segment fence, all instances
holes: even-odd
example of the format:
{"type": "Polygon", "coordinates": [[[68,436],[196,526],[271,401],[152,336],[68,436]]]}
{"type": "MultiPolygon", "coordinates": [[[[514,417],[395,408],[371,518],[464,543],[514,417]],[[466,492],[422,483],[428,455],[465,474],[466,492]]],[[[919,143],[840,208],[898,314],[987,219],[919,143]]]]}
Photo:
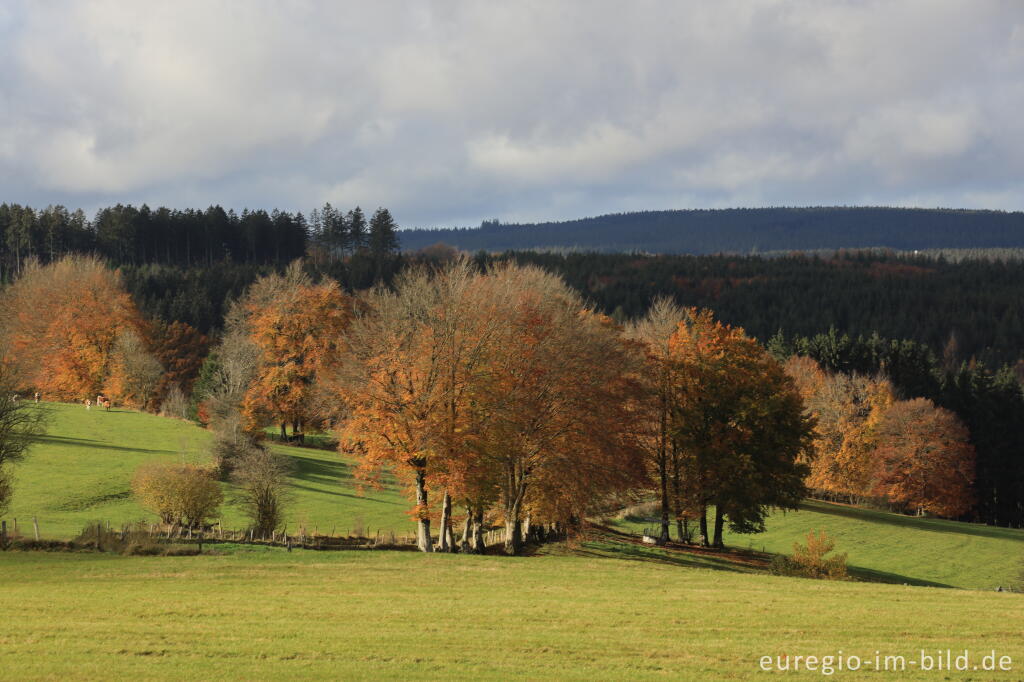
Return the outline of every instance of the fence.
{"type": "MultiPolygon", "coordinates": [[[[343,535],[335,533],[337,526],[333,527],[330,534],[321,534],[317,525],[312,532],[301,526],[297,532],[289,533],[287,528],[273,531],[268,535],[256,533],[253,528],[239,529],[227,529],[220,523],[197,529],[158,523],[123,523],[117,526],[101,521],[86,526],[78,537],[98,545],[100,537],[110,537],[121,542],[144,539],[148,541],[168,543],[178,542],[202,544],[230,543],[324,550],[365,549],[414,549],[418,546],[416,533],[400,533],[380,529],[374,534],[360,532],[356,534],[343,535]]],[[[523,529],[524,542],[544,543],[565,539],[565,532],[558,526],[534,525],[523,529]]],[[[14,541],[26,539],[20,531],[18,521],[15,517],[9,525],[7,520],[0,521],[0,549],[7,549],[14,541]]],[[[505,527],[483,531],[483,544],[488,547],[504,544],[507,536],[505,527]]],[[[38,517],[32,517],[33,538],[36,543],[42,542],[38,517]]]]}

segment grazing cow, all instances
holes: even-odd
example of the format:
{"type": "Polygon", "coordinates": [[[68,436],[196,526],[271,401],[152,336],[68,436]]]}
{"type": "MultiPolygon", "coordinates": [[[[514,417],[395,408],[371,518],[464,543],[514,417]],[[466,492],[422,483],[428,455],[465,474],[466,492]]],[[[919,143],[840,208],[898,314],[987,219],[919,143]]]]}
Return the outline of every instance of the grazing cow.
{"type": "Polygon", "coordinates": [[[103,404],[103,408],[104,406],[105,410],[109,411],[111,407],[111,402],[109,398],[105,398],[103,404]]]}

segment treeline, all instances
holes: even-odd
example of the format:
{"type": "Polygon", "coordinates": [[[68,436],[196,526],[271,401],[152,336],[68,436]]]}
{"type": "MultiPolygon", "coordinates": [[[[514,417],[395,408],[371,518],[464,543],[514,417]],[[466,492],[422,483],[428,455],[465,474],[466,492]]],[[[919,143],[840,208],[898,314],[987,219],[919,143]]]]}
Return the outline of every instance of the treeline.
{"type": "MultiPolygon", "coordinates": [[[[831,331],[812,336],[789,338],[779,334],[769,341],[768,348],[779,359],[797,356],[813,358],[827,372],[860,377],[861,382],[879,376],[892,385],[892,396],[905,400],[924,399],[956,415],[971,435],[969,441],[975,452],[974,477],[971,493],[973,508],[961,518],[1002,526],[1024,527],[1024,434],[1018,426],[1024,422],[1024,392],[1016,375],[1007,367],[993,371],[981,365],[946,367],[928,347],[910,340],[884,339],[876,335],[852,336],[831,331]]],[[[867,390],[861,390],[862,421],[872,409],[867,390]]],[[[811,484],[821,490],[858,496],[858,491],[811,484]]]]}
{"type": "Polygon", "coordinates": [[[411,251],[440,242],[468,251],[490,251],[553,249],[575,249],[589,251],[705,254],[873,247],[886,247],[903,250],[951,248],[1024,247],[1024,212],[874,207],[819,207],[797,208],[765,208],[651,211],[613,214],[560,222],[521,224],[484,221],[479,228],[424,229],[402,231],[402,247],[411,251]]]}
{"type": "Polygon", "coordinates": [[[909,258],[877,253],[852,252],[829,257],[795,255],[777,258],[722,256],[650,256],[619,254],[549,254],[533,252],[518,252],[494,256],[479,256],[483,262],[508,259],[537,265],[560,275],[606,313],[622,321],[643,315],[654,298],[666,295],[683,305],[713,309],[725,322],[741,326],[764,343],[780,329],[789,335],[813,335],[833,328],[842,333],[912,340],[929,347],[950,369],[974,360],[993,368],[1020,361],[1024,347],[1024,270],[1017,261],[969,260],[953,263],[940,258],[909,258]]]}
{"type": "Polygon", "coordinates": [[[396,223],[388,210],[381,207],[369,219],[359,207],[344,212],[327,204],[310,212],[308,219],[300,212],[254,210],[244,209],[240,214],[215,205],[204,210],[122,205],[99,209],[91,220],[80,210],[71,211],[60,205],[38,210],[31,207],[5,203],[0,205],[0,282],[9,281],[31,258],[47,263],[73,253],[96,253],[115,265],[135,266],[157,264],[192,268],[227,263],[256,265],[285,264],[308,254],[316,260],[335,261],[351,254],[366,253],[377,270],[398,247],[396,223]]]}
{"type": "MultiPolygon", "coordinates": [[[[402,271],[391,285],[349,294],[330,277],[313,278],[299,263],[257,278],[229,307],[220,339],[207,355],[207,339],[183,323],[162,326],[140,313],[116,273],[94,258],[70,257],[49,265],[33,263],[5,293],[0,311],[0,383],[21,393],[41,392],[46,399],[109,401],[180,417],[193,412],[214,431],[211,469],[165,471],[169,479],[220,476],[247,481],[260,503],[252,507],[253,523],[271,533],[281,516],[282,469],[261,443],[268,425],[279,428],[282,438],[299,438],[311,428],[334,432],[343,451],[359,459],[358,475],[371,485],[386,472],[407,484],[423,550],[439,549],[481,551],[484,527],[504,525],[507,551],[517,553],[535,527],[568,527],[654,493],[661,498],[663,541],[674,517],[679,539],[722,547],[724,527],[740,533],[760,532],[771,508],[792,509],[811,489],[887,502],[904,511],[966,516],[976,496],[975,516],[1007,525],[1018,520],[1024,489],[989,477],[995,466],[1021,468],[993,439],[993,431],[979,431],[971,444],[964,423],[988,408],[976,392],[956,393],[962,404],[945,409],[908,395],[946,387],[929,352],[916,344],[827,336],[789,340],[779,335],[766,348],[740,329],[717,321],[711,313],[659,298],[645,316],[622,326],[596,310],[560,278],[539,268],[503,262],[484,267],[468,258],[402,271]],[[977,449],[980,485],[972,487],[977,449]],[[882,372],[891,378],[858,381],[882,372]],[[461,540],[453,528],[462,519],[461,540]]],[[[157,513],[195,525],[202,517],[167,508],[157,513]]],[[[1006,428],[1004,412],[978,428],[1006,428]]],[[[987,375],[964,368],[979,382],[987,375]]]]}

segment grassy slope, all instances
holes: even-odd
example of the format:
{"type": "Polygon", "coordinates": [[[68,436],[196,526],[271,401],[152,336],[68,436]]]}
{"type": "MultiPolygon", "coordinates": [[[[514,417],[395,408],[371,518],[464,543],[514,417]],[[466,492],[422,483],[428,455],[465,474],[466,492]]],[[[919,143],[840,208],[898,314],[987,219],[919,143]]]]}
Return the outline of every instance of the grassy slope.
{"type": "MultiPolygon", "coordinates": [[[[203,459],[210,433],[186,423],[128,411],[86,411],[81,406],[45,404],[51,416],[51,432],[36,445],[25,462],[16,469],[18,480],[13,506],[7,518],[19,518],[21,532],[27,533],[32,515],[38,516],[45,537],[71,537],[88,521],[100,519],[116,523],[148,517],[131,499],[129,483],[136,466],[151,459],[203,459]]],[[[754,536],[726,536],[730,546],[786,553],[812,529],[823,529],[836,538],[838,551],[846,552],[857,576],[900,583],[944,585],[973,588],[991,588],[1015,581],[1024,558],[1024,531],[908,517],[810,501],[802,511],[776,515],[769,519],[767,533],[754,536]]],[[[409,506],[395,486],[358,493],[351,479],[350,463],[332,452],[279,446],[275,449],[290,456],[297,467],[291,481],[295,500],[289,515],[289,525],[346,533],[361,523],[372,532],[379,528],[404,533],[413,529],[405,512],[409,506]]],[[[228,504],[223,517],[227,526],[243,527],[245,522],[236,508],[228,504]]],[[[638,531],[650,523],[619,522],[620,529],[638,531]]]]}
{"type": "MultiPolygon", "coordinates": [[[[800,511],[775,514],[767,521],[767,533],[750,536],[726,534],[726,545],[778,553],[791,553],[793,542],[805,542],[807,533],[812,530],[824,530],[836,540],[836,552],[847,552],[849,564],[858,577],[891,582],[986,589],[1015,582],[1024,567],[1024,530],[1000,528],[935,519],[917,518],[808,500],[800,511]]],[[[622,521],[613,524],[620,529],[639,532],[655,523],[622,521]]]]}
{"type": "MultiPolygon", "coordinates": [[[[1024,660],[1024,596],[860,583],[828,583],[704,569],[685,570],[659,561],[618,561],[592,556],[479,557],[390,552],[291,553],[268,550],[217,556],[158,558],[74,554],[0,553],[3,582],[0,603],[5,622],[17,625],[0,631],[0,679],[235,679],[302,678],[506,679],[513,675],[536,679],[743,679],[764,677],[757,667],[760,655],[855,655],[871,660],[877,651],[917,658],[919,650],[970,649],[977,658],[993,649],[1014,659],[1013,672],[975,674],[975,679],[1018,679],[1024,660]]],[[[911,667],[891,679],[947,679],[943,673],[922,673],[911,667]]]]}
{"type": "MultiPolygon", "coordinates": [[[[205,461],[210,433],[185,422],[124,410],[86,410],[80,405],[42,404],[50,419],[49,433],[33,446],[26,460],[15,469],[17,481],[12,507],[6,518],[18,518],[21,534],[31,533],[31,517],[37,515],[44,537],[63,538],[75,536],[86,523],[99,519],[117,524],[151,517],[133,501],[130,490],[131,475],[139,465],[150,460],[185,461],[205,461]]],[[[311,532],[317,525],[320,531],[346,533],[361,523],[373,533],[379,528],[405,532],[413,530],[405,511],[409,506],[394,485],[360,495],[352,481],[351,464],[333,452],[275,445],[275,450],[291,457],[295,468],[290,481],[294,500],[287,517],[291,528],[304,524],[311,532]]],[[[246,524],[236,505],[229,503],[222,509],[225,526],[243,528],[246,524]]],[[[225,486],[226,497],[230,500],[231,486],[225,486]]]]}

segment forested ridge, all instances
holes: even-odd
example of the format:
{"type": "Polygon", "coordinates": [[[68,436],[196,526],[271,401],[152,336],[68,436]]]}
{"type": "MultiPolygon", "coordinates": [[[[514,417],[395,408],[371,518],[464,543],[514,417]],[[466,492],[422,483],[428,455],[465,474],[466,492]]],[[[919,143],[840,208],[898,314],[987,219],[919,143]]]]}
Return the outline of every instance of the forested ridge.
{"type": "Polygon", "coordinates": [[[871,207],[781,207],[771,208],[699,209],[618,213],[567,221],[528,224],[485,221],[479,227],[405,230],[400,234],[403,249],[416,249],[440,242],[465,250],[500,251],[534,249],[574,249],[587,251],[708,254],[874,247],[885,247],[901,250],[1010,247],[1024,246],[1024,213],[974,210],[871,207]]]}

